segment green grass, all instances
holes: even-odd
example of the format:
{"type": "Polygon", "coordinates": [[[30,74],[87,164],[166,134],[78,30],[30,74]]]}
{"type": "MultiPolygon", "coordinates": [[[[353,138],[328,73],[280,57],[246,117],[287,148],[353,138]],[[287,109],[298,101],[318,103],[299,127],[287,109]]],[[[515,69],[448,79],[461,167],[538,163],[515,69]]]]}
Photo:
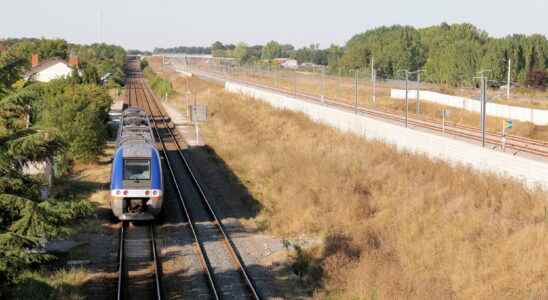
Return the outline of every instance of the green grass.
{"type": "Polygon", "coordinates": [[[33,271],[24,273],[19,279],[13,294],[14,299],[28,300],[29,299],[39,299],[43,300],[50,299],[86,299],[84,284],[90,274],[84,268],[76,268],[74,269],[64,269],[52,272],[45,270],[33,271]]]}

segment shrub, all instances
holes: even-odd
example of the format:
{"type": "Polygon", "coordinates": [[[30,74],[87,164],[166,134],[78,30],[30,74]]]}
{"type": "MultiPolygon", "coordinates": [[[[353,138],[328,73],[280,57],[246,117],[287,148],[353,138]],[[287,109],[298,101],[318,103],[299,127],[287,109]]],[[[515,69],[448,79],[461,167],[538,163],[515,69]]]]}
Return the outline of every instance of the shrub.
{"type": "Polygon", "coordinates": [[[539,69],[535,69],[528,72],[526,81],[528,86],[535,88],[542,89],[540,90],[545,90],[548,85],[548,72],[547,70],[539,69]]]}

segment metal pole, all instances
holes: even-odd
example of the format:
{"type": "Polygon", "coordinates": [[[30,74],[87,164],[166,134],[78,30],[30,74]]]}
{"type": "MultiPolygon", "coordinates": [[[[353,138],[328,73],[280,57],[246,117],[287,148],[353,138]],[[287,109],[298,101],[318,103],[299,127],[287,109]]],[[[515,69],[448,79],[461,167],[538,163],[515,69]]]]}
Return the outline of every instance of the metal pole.
{"type": "Polygon", "coordinates": [[[506,125],[504,120],[502,120],[502,138],[501,136],[502,142],[502,151],[505,152],[506,136],[506,125]]]}
{"type": "Polygon", "coordinates": [[[421,78],[421,74],[420,69],[417,74],[417,83],[416,100],[416,114],[418,115],[420,112],[420,88],[421,78]]]}
{"type": "Polygon", "coordinates": [[[482,133],[482,147],[485,147],[485,135],[486,127],[485,129],[486,117],[486,79],[483,73],[481,75],[481,98],[480,96],[481,102],[481,123],[480,125],[482,133]]]}
{"type": "Polygon", "coordinates": [[[445,118],[446,110],[444,109],[442,109],[442,133],[446,132],[445,131],[445,118]]]}
{"type": "Polygon", "coordinates": [[[337,95],[336,95],[337,97],[340,93],[341,84],[342,76],[342,71],[339,67],[339,76],[337,80],[337,95]]]}
{"type": "Polygon", "coordinates": [[[511,59],[509,59],[508,62],[508,66],[507,83],[507,99],[510,99],[510,95],[511,81],[511,59]]]}
{"type": "Polygon", "coordinates": [[[409,72],[407,71],[405,71],[405,91],[406,89],[405,96],[405,126],[407,129],[408,125],[408,107],[409,109],[408,102],[408,78],[409,72]]]}
{"type": "Polygon", "coordinates": [[[355,109],[355,113],[357,113],[358,109],[358,70],[355,70],[354,83],[354,97],[355,109]]]}
{"type": "Polygon", "coordinates": [[[295,68],[294,77],[294,95],[297,96],[297,71],[295,68]]]}
{"type": "Polygon", "coordinates": [[[199,140],[199,130],[198,123],[193,124],[195,125],[195,146],[196,146],[200,143],[198,142],[199,140]]]}
{"type": "Polygon", "coordinates": [[[372,57],[371,60],[371,71],[372,81],[373,91],[373,95],[372,99],[374,104],[376,103],[376,71],[374,67],[374,57],[372,57]]]}
{"type": "Polygon", "coordinates": [[[323,67],[321,73],[321,100],[323,104],[325,102],[324,98],[325,94],[325,67],[323,67]]]}

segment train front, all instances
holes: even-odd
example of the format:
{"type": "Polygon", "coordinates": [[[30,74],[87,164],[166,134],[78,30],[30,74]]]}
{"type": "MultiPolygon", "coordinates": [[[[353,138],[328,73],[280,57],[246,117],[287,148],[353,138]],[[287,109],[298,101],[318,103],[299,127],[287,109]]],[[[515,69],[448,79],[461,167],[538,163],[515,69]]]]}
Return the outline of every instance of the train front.
{"type": "Polygon", "coordinates": [[[114,214],[121,220],[139,221],[140,220],[154,220],[160,213],[162,208],[163,196],[163,187],[160,155],[155,147],[149,144],[138,143],[134,144],[123,144],[118,147],[114,156],[111,183],[111,207],[114,214]]]}

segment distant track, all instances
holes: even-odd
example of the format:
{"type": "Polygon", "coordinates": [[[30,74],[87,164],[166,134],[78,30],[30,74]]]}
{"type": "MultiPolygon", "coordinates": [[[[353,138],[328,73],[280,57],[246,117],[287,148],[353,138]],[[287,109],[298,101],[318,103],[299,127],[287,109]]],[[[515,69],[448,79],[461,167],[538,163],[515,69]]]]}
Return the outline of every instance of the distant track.
{"type": "MultiPolygon", "coordinates": [[[[221,72],[196,70],[190,70],[198,76],[214,79],[218,81],[231,81],[252,87],[256,87],[290,96],[295,96],[311,102],[318,103],[366,115],[373,118],[403,125],[405,124],[405,118],[401,113],[394,113],[394,111],[376,108],[366,108],[362,106],[357,107],[341,100],[326,97],[322,98],[318,96],[309,93],[297,92],[283,88],[271,86],[244,80],[232,78],[221,72]]],[[[457,137],[468,141],[481,142],[482,140],[480,129],[472,127],[447,122],[444,126],[438,121],[428,118],[415,116],[410,113],[407,119],[409,127],[420,128],[440,134],[457,137]]],[[[513,154],[524,153],[543,159],[548,158],[548,142],[514,135],[507,135],[506,138],[505,148],[513,154]]],[[[493,149],[503,149],[502,136],[500,133],[486,132],[486,146],[493,149]]]]}

